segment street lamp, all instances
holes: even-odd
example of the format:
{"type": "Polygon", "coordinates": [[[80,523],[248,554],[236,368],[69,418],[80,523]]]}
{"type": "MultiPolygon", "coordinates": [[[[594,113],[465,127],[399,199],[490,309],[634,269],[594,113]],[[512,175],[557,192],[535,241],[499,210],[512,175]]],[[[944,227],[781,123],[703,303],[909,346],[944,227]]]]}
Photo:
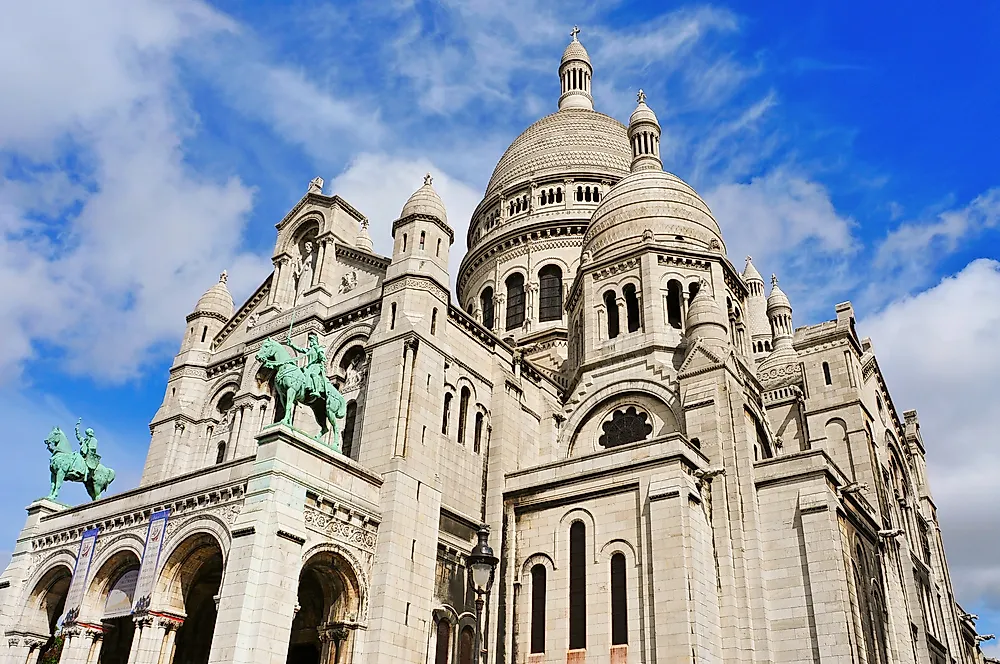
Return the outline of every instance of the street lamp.
{"type": "Polygon", "coordinates": [[[475,649],[476,657],[481,660],[482,656],[482,636],[481,631],[482,611],[485,596],[490,592],[495,578],[495,571],[499,560],[494,554],[493,550],[489,545],[488,541],[490,530],[484,523],[478,531],[478,543],[473,548],[468,558],[468,580],[476,594],[475,604],[476,608],[476,630],[475,649]]]}

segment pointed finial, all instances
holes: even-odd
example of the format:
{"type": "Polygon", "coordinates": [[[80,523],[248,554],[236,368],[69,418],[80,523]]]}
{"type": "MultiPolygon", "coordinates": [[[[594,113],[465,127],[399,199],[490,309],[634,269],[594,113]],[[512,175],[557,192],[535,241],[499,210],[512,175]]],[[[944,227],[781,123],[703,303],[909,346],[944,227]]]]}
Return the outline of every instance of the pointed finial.
{"type": "Polygon", "coordinates": [[[220,283],[224,283],[223,284],[227,283],[228,275],[227,271],[223,270],[220,275],[219,279],[220,283]]]}
{"type": "Polygon", "coordinates": [[[746,263],[748,264],[752,262],[752,257],[753,256],[747,255],[745,259],[746,263]]]}
{"type": "Polygon", "coordinates": [[[578,42],[578,35],[580,31],[579,27],[575,25],[571,31],[571,35],[572,39],[574,42],[578,42]]]}
{"type": "Polygon", "coordinates": [[[432,176],[428,173],[426,173],[424,179],[424,185],[427,186],[431,185],[433,180],[432,176]]]}
{"type": "Polygon", "coordinates": [[[772,274],[771,279],[772,288],[773,287],[777,287],[778,283],[778,279],[775,274],[772,274]]]}
{"type": "Polygon", "coordinates": [[[637,103],[645,103],[646,99],[646,96],[643,90],[639,88],[637,95],[637,103]]]}

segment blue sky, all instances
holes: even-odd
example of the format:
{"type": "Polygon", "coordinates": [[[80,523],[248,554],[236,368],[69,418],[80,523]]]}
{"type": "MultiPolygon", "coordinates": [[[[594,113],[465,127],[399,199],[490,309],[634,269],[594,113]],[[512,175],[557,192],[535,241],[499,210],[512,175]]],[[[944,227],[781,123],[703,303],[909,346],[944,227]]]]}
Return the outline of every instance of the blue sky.
{"type": "MultiPolygon", "coordinates": [[[[119,470],[116,491],[137,484],[149,429],[189,309],[225,268],[237,300],[245,296],[267,275],[275,225],[316,176],[370,217],[377,251],[388,252],[388,226],[425,171],[432,171],[459,238],[501,152],[530,122],[556,109],[558,59],[576,23],[593,60],[596,108],[626,121],[641,86],[662,123],[664,166],[692,183],[717,213],[734,264],[750,252],[762,273],[777,272],[800,325],[833,317],[833,304],[850,298],[858,312],[860,333],[871,335],[898,407],[919,409],[934,488],[959,599],[981,617],[980,631],[1000,631],[1000,522],[995,479],[1000,468],[993,424],[1000,357],[995,331],[1000,320],[1000,141],[995,119],[1000,113],[1000,3],[952,3],[946,12],[930,3],[695,3],[441,2],[116,2],[6,3],[0,34],[0,275],[6,286],[0,296],[0,410],[18,472],[0,488],[0,559],[5,559],[24,517],[19,508],[46,491],[46,454],[41,441],[55,423],[68,429],[79,415],[98,430],[104,457],[119,470]]],[[[65,498],[84,499],[74,486],[65,498]]]]}

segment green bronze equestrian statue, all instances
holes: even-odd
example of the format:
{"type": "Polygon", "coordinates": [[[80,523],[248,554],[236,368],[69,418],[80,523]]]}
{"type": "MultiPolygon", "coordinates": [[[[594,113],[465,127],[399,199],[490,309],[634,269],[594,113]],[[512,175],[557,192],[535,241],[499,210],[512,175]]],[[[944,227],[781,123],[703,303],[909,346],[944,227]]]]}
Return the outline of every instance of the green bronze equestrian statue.
{"type": "Polygon", "coordinates": [[[290,333],[284,345],[268,337],[255,357],[265,368],[274,372],[271,382],[278,403],[284,411],[283,424],[292,427],[294,406],[300,403],[310,407],[321,429],[316,438],[319,442],[330,429],[329,424],[333,430],[330,446],[336,451],[340,452],[340,434],[336,419],[346,416],[346,401],[326,376],[325,353],[315,333],[309,333],[307,348],[300,348],[292,343],[290,333]],[[284,347],[285,344],[298,353],[304,353],[307,359],[305,369],[298,368],[295,360],[284,347]]]}
{"type": "Polygon", "coordinates": [[[97,439],[92,428],[87,428],[81,437],[79,427],[79,419],[74,430],[80,446],[79,452],[74,451],[67,436],[59,427],[54,427],[44,442],[50,453],[51,490],[48,499],[56,501],[64,481],[79,482],[84,484],[92,500],[98,500],[115,478],[115,471],[101,464],[101,457],[97,451],[97,439]]]}

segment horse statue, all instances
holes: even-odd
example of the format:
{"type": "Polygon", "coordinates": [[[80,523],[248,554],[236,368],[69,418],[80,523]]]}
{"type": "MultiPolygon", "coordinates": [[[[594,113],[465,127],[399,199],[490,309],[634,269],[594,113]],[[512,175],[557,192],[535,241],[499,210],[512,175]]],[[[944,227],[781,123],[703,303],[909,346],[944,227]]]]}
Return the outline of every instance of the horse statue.
{"type": "Polygon", "coordinates": [[[44,442],[50,453],[51,490],[48,499],[56,502],[60,489],[65,481],[80,482],[84,484],[92,500],[98,500],[115,478],[115,471],[100,463],[100,457],[96,451],[96,440],[91,429],[87,429],[87,439],[81,439],[81,451],[74,450],[66,434],[58,427],[54,427],[44,442]]]}
{"type": "Polygon", "coordinates": [[[301,349],[288,342],[291,347],[299,351],[311,350],[308,364],[304,370],[298,367],[296,361],[282,344],[270,338],[266,339],[255,357],[265,368],[274,372],[271,381],[278,403],[285,412],[281,423],[291,428],[295,405],[300,403],[310,407],[321,430],[315,438],[319,443],[330,429],[327,424],[331,425],[333,430],[330,447],[339,453],[341,449],[340,434],[336,419],[346,417],[346,400],[325,376],[325,359],[317,341],[311,333],[310,338],[310,349],[301,349]]]}

